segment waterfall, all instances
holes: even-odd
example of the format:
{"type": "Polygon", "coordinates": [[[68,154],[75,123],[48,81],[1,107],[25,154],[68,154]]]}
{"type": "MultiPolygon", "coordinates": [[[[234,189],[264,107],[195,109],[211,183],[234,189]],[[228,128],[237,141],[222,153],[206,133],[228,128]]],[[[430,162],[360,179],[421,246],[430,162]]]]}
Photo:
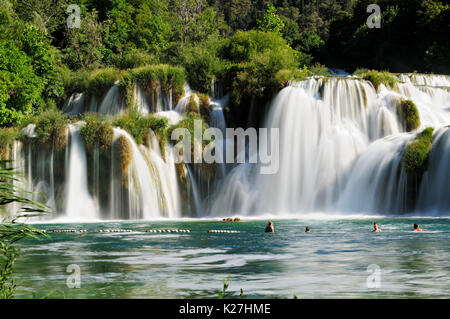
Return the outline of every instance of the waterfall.
{"type": "Polygon", "coordinates": [[[109,89],[100,106],[98,112],[105,115],[111,115],[120,113],[122,110],[120,103],[120,92],[118,84],[115,84],[109,89]]]}
{"type": "MultiPolygon", "coordinates": [[[[271,102],[262,127],[279,130],[279,170],[273,175],[260,174],[260,164],[216,164],[212,169],[201,164],[184,164],[182,173],[175,163],[175,153],[170,143],[165,143],[162,150],[158,138],[150,131],[144,145],[138,145],[132,136],[120,127],[113,128],[113,141],[110,149],[103,150],[97,145],[86,147],[79,133],[83,122],[68,125],[68,144],[61,149],[50,143],[43,145],[38,141],[34,123],[21,130],[27,141],[15,143],[12,155],[16,165],[23,173],[35,200],[41,201],[52,207],[56,214],[44,218],[66,218],[72,220],[177,218],[187,216],[259,216],[263,214],[299,216],[310,213],[404,214],[409,213],[442,215],[450,212],[450,187],[450,107],[449,76],[400,74],[398,84],[392,89],[381,84],[377,89],[369,82],[353,76],[315,77],[292,83],[277,94],[271,102]],[[434,132],[427,170],[418,183],[413,197],[403,162],[405,147],[426,127],[434,127],[434,132]],[[413,100],[420,117],[420,127],[407,133],[404,121],[399,116],[399,102],[403,99],[413,100]],[[120,147],[125,139],[130,163],[124,164],[120,147]]],[[[170,126],[182,121],[192,95],[198,102],[198,97],[186,83],[185,94],[173,109],[170,89],[159,86],[147,92],[137,82],[134,88],[134,100],[141,113],[168,118],[170,126]]],[[[116,114],[122,111],[120,91],[117,83],[108,90],[102,100],[83,94],[73,94],[64,105],[64,112],[73,116],[88,110],[107,114],[116,114]]],[[[226,123],[224,112],[228,97],[218,93],[219,84],[215,84],[214,94],[222,99],[210,98],[210,127],[218,127],[225,134],[226,123]]],[[[263,150],[268,141],[260,140],[260,146],[263,150]]],[[[255,158],[256,154],[246,154],[248,159],[255,158]]],[[[228,143],[224,134],[223,150],[228,143]]]]}
{"type": "Polygon", "coordinates": [[[68,169],[68,177],[66,189],[66,199],[65,216],[71,219],[98,219],[98,217],[96,206],[88,190],[87,165],[86,152],[81,138],[78,132],[80,127],[79,123],[69,125],[70,135],[70,149],[68,153],[68,161],[67,165],[68,169]]]}
{"type": "Polygon", "coordinates": [[[134,92],[134,105],[136,105],[141,114],[147,114],[151,112],[151,108],[149,104],[148,103],[147,98],[144,91],[139,83],[135,83],[134,92]]]}
{"type": "Polygon", "coordinates": [[[201,202],[199,189],[197,185],[195,176],[192,171],[188,163],[185,166],[187,170],[187,176],[188,180],[190,183],[191,191],[190,193],[192,194],[194,201],[194,212],[198,215],[202,213],[202,206],[201,202]]]}
{"type": "MultiPolygon", "coordinates": [[[[209,214],[222,216],[241,215],[258,215],[262,213],[281,214],[300,214],[318,211],[393,214],[406,212],[406,175],[402,166],[402,156],[406,144],[415,134],[403,133],[404,129],[396,111],[396,103],[400,98],[411,99],[417,106],[422,124],[416,132],[428,126],[437,127],[450,123],[449,92],[440,88],[427,87],[426,91],[412,83],[400,83],[396,89],[388,89],[382,84],[377,92],[369,82],[353,78],[324,78],[318,77],[295,83],[282,90],[273,101],[265,123],[266,128],[280,128],[280,148],[279,171],[271,176],[258,174],[258,165],[242,164],[232,170],[215,196],[215,200],[209,209],[209,214]]],[[[429,166],[434,165],[425,176],[419,201],[426,207],[439,206],[435,209],[448,209],[447,202],[439,199],[450,184],[449,180],[438,173],[446,169],[447,161],[441,159],[449,153],[445,149],[448,135],[438,131],[434,139],[438,151],[433,147],[429,166]]]]}
{"type": "Polygon", "coordinates": [[[191,96],[194,95],[194,99],[195,98],[198,105],[199,100],[197,95],[191,90],[190,86],[186,83],[184,87],[184,91],[185,93],[184,95],[177,104],[175,108],[175,111],[181,114],[186,112],[191,96]]]}
{"type": "Polygon", "coordinates": [[[162,217],[179,217],[180,212],[177,182],[175,172],[175,168],[172,150],[167,148],[167,157],[171,159],[167,163],[162,159],[160,150],[155,137],[152,138],[152,146],[149,150],[146,146],[138,146],[128,132],[119,128],[114,128],[116,138],[122,136],[130,143],[132,151],[132,159],[131,164],[128,169],[128,188],[130,219],[152,219],[162,217]]]}
{"type": "Polygon", "coordinates": [[[428,171],[424,175],[420,190],[419,205],[418,210],[423,213],[430,212],[440,214],[450,211],[450,136],[450,130],[447,126],[443,128],[440,128],[434,133],[432,150],[430,154],[428,171]]]}
{"type": "Polygon", "coordinates": [[[84,102],[85,95],[82,93],[73,93],[65,103],[63,107],[62,111],[70,116],[76,115],[82,113],[84,110],[84,106],[85,100],[84,102]]]}

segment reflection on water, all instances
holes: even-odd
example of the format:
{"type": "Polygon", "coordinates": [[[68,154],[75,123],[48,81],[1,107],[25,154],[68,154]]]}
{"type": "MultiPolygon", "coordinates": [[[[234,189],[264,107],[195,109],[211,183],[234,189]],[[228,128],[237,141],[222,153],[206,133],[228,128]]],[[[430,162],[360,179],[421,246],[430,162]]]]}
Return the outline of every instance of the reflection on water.
{"type": "Polygon", "coordinates": [[[16,270],[19,297],[27,297],[33,294],[44,295],[53,292],[53,297],[84,298],[215,298],[224,278],[231,277],[230,291],[238,296],[242,287],[245,297],[280,297],[319,298],[448,297],[450,293],[449,274],[450,270],[449,253],[450,219],[378,219],[383,233],[371,233],[372,221],[368,219],[349,220],[275,220],[275,233],[264,233],[265,221],[252,221],[237,223],[226,223],[211,221],[131,222],[94,224],[81,224],[37,225],[38,228],[49,229],[61,228],[88,229],[88,234],[58,233],[40,241],[30,240],[24,243],[16,270]],[[81,268],[81,289],[67,289],[66,282],[69,274],[65,270],[69,264],[78,264],[81,268]],[[371,263],[381,266],[381,287],[377,289],[367,289],[366,282],[368,275],[367,268],[371,263]],[[191,233],[144,233],[148,228],[159,229],[190,229],[191,233]],[[121,228],[134,229],[133,233],[97,233],[92,231],[101,228],[121,228]],[[418,223],[431,231],[422,233],[409,232],[413,223],[418,223]],[[207,229],[234,229],[241,233],[207,233],[207,229]],[[304,233],[305,226],[311,226],[312,233],[304,233]]]}

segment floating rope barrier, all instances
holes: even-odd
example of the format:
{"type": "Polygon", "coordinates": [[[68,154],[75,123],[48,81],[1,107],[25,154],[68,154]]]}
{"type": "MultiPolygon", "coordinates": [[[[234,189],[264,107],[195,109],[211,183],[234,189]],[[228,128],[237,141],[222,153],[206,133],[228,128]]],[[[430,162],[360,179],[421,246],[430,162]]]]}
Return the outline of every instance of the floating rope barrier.
{"type": "Polygon", "coordinates": [[[83,230],[67,229],[55,229],[51,231],[54,233],[72,233],[83,232],[87,232],[87,230],[83,230]]]}
{"type": "Polygon", "coordinates": [[[206,232],[211,233],[239,233],[239,231],[231,230],[209,230],[206,232]]]}
{"type": "MultiPolygon", "coordinates": [[[[145,232],[150,233],[190,233],[190,230],[184,229],[150,229],[145,231],[145,232]]],[[[92,232],[105,233],[124,233],[139,232],[141,231],[136,231],[129,229],[100,229],[92,232]]],[[[53,229],[55,230],[51,230],[48,232],[59,233],[87,233],[88,231],[84,229],[83,230],[69,229],[53,229]]],[[[42,230],[42,232],[47,232],[46,230],[42,230]]]]}
{"type": "Polygon", "coordinates": [[[173,233],[171,232],[180,233],[178,232],[185,233],[190,233],[190,230],[180,229],[150,229],[145,231],[148,233],[173,233]]]}
{"type": "Polygon", "coordinates": [[[97,231],[99,232],[103,232],[110,233],[110,232],[115,233],[128,233],[133,232],[133,230],[127,229],[101,229],[97,231]]]}
{"type": "MultiPolygon", "coordinates": [[[[190,230],[184,229],[148,229],[144,232],[149,233],[190,233],[190,230]]],[[[137,232],[139,231],[134,231],[130,229],[100,229],[94,232],[103,233],[126,233],[137,232]]],[[[55,229],[50,231],[54,233],[87,233],[88,231],[84,229],[80,230],[72,229],[55,229]]],[[[241,231],[233,230],[211,230],[211,229],[206,232],[211,233],[238,233],[241,231]]],[[[42,232],[47,232],[46,230],[42,230],[42,232]]]]}

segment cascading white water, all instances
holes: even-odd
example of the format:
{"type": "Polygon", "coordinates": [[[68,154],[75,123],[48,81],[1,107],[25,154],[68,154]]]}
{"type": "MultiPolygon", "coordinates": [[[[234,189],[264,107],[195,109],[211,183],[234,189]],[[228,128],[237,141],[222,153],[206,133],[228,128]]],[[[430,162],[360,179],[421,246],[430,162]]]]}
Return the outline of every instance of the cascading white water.
{"type": "Polygon", "coordinates": [[[172,151],[168,146],[166,156],[171,159],[167,163],[163,160],[157,143],[156,138],[152,138],[152,147],[150,150],[144,146],[138,146],[128,132],[119,128],[114,128],[116,138],[123,136],[130,143],[132,151],[132,160],[128,170],[128,191],[130,202],[129,210],[131,219],[152,219],[162,217],[180,217],[179,196],[172,151]]]}
{"type": "Polygon", "coordinates": [[[147,100],[147,98],[140,84],[139,83],[135,83],[134,92],[134,105],[137,106],[137,107],[141,114],[147,114],[152,112],[151,108],[147,100]]]}
{"type": "Polygon", "coordinates": [[[180,212],[180,202],[178,185],[175,164],[175,159],[172,146],[165,145],[165,156],[166,160],[164,162],[159,143],[154,133],[150,131],[150,143],[149,148],[144,148],[144,153],[147,157],[151,167],[155,179],[159,185],[158,189],[160,190],[159,195],[160,201],[163,203],[161,208],[165,211],[165,213],[160,214],[170,218],[181,217],[180,212]]]}
{"type": "MultiPolygon", "coordinates": [[[[427,88],[432,94],[410,83],[400,83],[397,90],[389,90],[382,84],[377,92],[369,82],[351,78],[312,78],[284,88],[274,100],[266,121],[267,128],[280,128],[280,147],[279,170],[275,175],[260,175],[256,165],[243,164],[233,169],[216,195],[216,200],[210,208],[210,215],[256,215],[266,212],[273,214],[298,214],[316,211],[371,213],[403,213],[406,205],[406,178],[401,161],[405,144],[414,135],[402,133],[403,125],[397,114],[396,105],[400,98],[412,99],[417,106],[422,121],[419,130],[429,126],[436,127],[450,122],[449,92],[440,88],[427,88]]],[[[439,170],[443,169],[443,165],[436,164],[439,170]]],[[[441,149],[438,156],[445,154],[441,149]]],[[[432,158],[431,164],[438,162],[432,158]]]]}
{"type": "Polygon", "coordinates": [[[432,212],[430,213],[441,214],[450,212],[450,128],[448,127],[438,128],[434,134],[431,153],[429,159],[429,169],[424,175],[420,190],[418,210],[423,213],[432,212]]]}
{"type": "MultiPolygon", "coordinates": [[[[280,145],[279,172],[273,175],[260,175],[258,164],[240,164],[227,173],[223,164],[213,174],[203,175],[202,166],[186,165],[187,205],[181,195],[172,147],[166,145],[163,153],[155,136],[150,134],[149,145],[138,145],[127,132],[119,128],[114,129],[114,141],[108,156],[100,154],[97,146],[88,154],[78,132],[81,124],[71,124],[69,145],[63,150],[56,150],[54,146],[41,147],[38,143],[18,144],[13,153],[17,162],[23,163],[23,170],[38,199],[54,207],[58,214],[72,219],[150,219],[164,217],[207,216],[258,215],[267,212],[271,214],[300,214],[314,211],[387,214],[405,212],[407,199],[407,179],[401,162],[405,145],[421,130],[430,126],[435,128],[428,170],[424,175],[418,192],[417,209],[420,213],[435,212],[443,215],[450,211],[449,190],[450,132],[444,126],[450,124],[450,94],[448,90],[448,77],[399,75],[401,82],[393,90],[381,85],[376,92],[371,83],[354,77],[314,78],[292,84],[281,91],[273,101],[265,122],[266,128],[280,128],[280,145]],[[417,106],[421,121],[420,129],[404,134],[405,128],[397,110],[399,99],[411,99],[417,106]],[[122,181],[122,169],[116,142],[122,136],[131,145],[132,155],[126,182],[122,181]],[[196,212],[187,212],[189,204],[196,212]],[[210,196],[210,189],[215,191],[215,196],[210,196]]],[[[185,95],[171,111],[171,92],[152,91],[150,99],[139,86],[135,86],[135,102],[144,115],[159,110],[154,116],[167,117],[172,126],[182,119],[192,95],[199,99],[186,84],[185,95]],[[170,96],[157,101],[153,94],[170,96]]],[[[66,113],[73,114],[90,110],[112,115],[121,111],[119,90],[117,84],[108,91],[98,109],[96,98],[73,94],[65,107],[66,113]]],[[[224,130],[226,126],[223,110],[227,97],[220,100],[210,99],[212,106],[209,125],[224,130]]],[[[35,140],[34,124],[30,124],[23,131],[31,141],[35,140]]]]}
{"type": "Polygon", "coordinates": [[[118,84],[114,84],[108,91],[101,104],[100,105],[98,112],[105,115],[112,115],[120,113],[122,110],[120,102],[120,92],[118,84]]]}
{"type": "Polygon", "coordinates": [[[83,142],[79,134],[80,124],[69,124],[70,136],[70,149],[68,153],[68,161],[67,165],[68,169],[68,176],[66,190],[66,196],[65,217],[72,219],[81,219],[86,220],[99,218],[98,210],[89,192],[88,186],[87,167],[87,163],[86,154],[83,142]]]}
{"type": "Polygon", "coordinates": [[[411,73],[413,74],[401,74],[398,76],[401,81],[409,84],[425,86],[442,87],[450,87],[450,77],[446,75],[437,75],[421,74],[417,74],[411,73]]]}
{"type": "Polygon", "coordinates": [[[185,113],[187,110],[187,108],[191,97],[193,94],[198,106],[198,104],[199,100],[197,95],[191,90],[190,86],[186,83],[184,87],[184,91],[185,93],[184,95],[177,104],[175,108],[175,111],[181,114],[185,113]]]}
{"type": "Polygon", "coordinates": [[[69,115],[76,115],[82,113],[84,110],[84,103],[85,103],[84,99],[85,95],[82,93],[73,93],[65,103],[63,107],[63,112],[69,115]]]}

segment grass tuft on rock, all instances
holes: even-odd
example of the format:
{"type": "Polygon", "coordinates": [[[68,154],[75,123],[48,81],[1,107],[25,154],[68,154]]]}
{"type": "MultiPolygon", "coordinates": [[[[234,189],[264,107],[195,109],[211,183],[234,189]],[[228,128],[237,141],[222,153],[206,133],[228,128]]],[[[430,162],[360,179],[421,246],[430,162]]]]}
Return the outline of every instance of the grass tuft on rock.
{"type": "Polygon", "coordinates": [[[114,133],[112,126],[108,123],[103,121],[98,117],[93,115],[89,115],[85,117],[86,124],[80,129],[80,134],[85,144],[86,148],[88,152],[92,153],[95,147],[99,147],[100,151],[105,154],[110,150],[113,141],[113,137],[114,133]]]}
{"type": "Polygon", "coordinates": [[[407,145],[404,152],[402,161],[406,172],[408,176],[414,176],[421,177],[424,172],[428,169],[428,159],[432,148],[432,144],[433,128],[429,127],[424,130],[420,133],[410,142],[407,145]]]}
{"type": "Polygon", "coordinates": [[[401,99],[399,103],[397,108],[397,112],[407,132],[409,132],[418,128],[421,125],[419,113],[417,107],[412,100],[401,99]]]}
{"type": "Polygon", "coordinates": [[[131,163],[133,154],[132,147],[129,141],[126,137],[122,135],[122,136],[119,137],[118,142],[118,146],[120,161],[121,162],[122,174],[123,181],[126,185],[128,178],[129,167],[131,163]]]}
{"type": "Polygon", "coordinates": [[[387,87],[390,88],[394,88],[397,82],[398,82],[398,78],[392,74],[386,71],[381,71],[371,70],[366,73],[363,76],[364,79],[371,82],[375,88],[377,90],[378,90],[380,85],[383,84],[387,87]]]}
{"type": "Polygon", "coordinates": [[[151,115],[143,116],[136,108],[132,108],[113,121],[113,125],[120,127],[128,132],[133,137],[137,144],[149,144],[150,129],[154,132],[160,144],[162,155],[164,156],[165,145],[167,141],[167,136],[168,122],[167,118],[151,115]]]}

